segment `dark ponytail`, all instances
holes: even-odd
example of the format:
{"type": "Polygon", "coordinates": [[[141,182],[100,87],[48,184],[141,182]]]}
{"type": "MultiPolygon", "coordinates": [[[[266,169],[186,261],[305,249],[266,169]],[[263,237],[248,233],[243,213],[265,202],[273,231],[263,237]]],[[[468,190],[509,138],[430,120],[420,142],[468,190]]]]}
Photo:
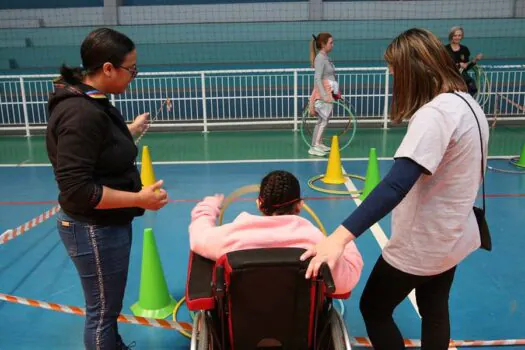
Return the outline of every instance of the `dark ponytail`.
{"type": "Polygon", "coordinates": [[[259,201],[259,207],[262,213],[269,216],[274,215],[284,215],[297,214],[297,204],[301,199],[299,182],[294,175],[286,171],[279,170],[277,171],[273,171],[265,176],[262,181],[260,186],[259,201]]]}
{"type": "Polygon", "coordinates": [[[63,64],[60,68],[60,73],[62,77],[65,82],[71,85],[75,85],[80,84],[82,80],[84,75],[83,73],[83,69],[79,67],[68,67],[67,65],[63,64]]]}

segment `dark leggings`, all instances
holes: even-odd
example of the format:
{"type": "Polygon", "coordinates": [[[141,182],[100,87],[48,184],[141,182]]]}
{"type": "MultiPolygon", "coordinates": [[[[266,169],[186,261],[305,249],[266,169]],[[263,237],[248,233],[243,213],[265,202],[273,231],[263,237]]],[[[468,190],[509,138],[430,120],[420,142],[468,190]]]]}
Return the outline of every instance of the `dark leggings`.
{"type": "Polygon", "coordinates": [[[450,327],[448,303],[450,290],[454,277],[456,267],[437,275],[431,276],[418,276],[405,273],[389,265],[381,256],[376,263],[365,287],[360,303],[360,309],[363,316],[369,337],[375,350],[392,350],[405,349],[402,336],[392,317],[394,309],[406,298],[415,287],[417,304],[422,318],[422,350],[447,350],[450,338],[450,327]]]}
{"type": "Polygon", "coordinates": [[[466,84],[467,84],[468,92],[471,96],[473,96],[478,92],[478,88],[474,79],[465,71],[462,74],[462,76],[466,84]]]}

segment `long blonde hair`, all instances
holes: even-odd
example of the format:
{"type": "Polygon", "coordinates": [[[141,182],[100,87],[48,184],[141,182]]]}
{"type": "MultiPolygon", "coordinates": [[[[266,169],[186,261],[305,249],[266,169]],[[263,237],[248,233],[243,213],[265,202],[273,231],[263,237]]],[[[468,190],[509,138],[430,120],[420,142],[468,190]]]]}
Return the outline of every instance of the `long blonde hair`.
{"type": "Polygon", "coordinates": [[[467,87],[445,47],[437,37],[426,29],[413,28],[401,34],[391,42],[386,51],[384,57],[393,74],[393,93],[391,109],[391,120],[395,123],[399,123],[404,119],[408,119],[421,107],[442,92],[467,91],[467,87]]]}
{"type": "Polygon", "coordinates": [[[328,41],[332,36],[331,34],[326,32],[322,32],[317,35],[318,36],[312,35],[313,38],[310,41],[310,60],[311,66],[313,69],[314,65],[314,61],[317,54],[317,51],[322,49],[328,42],[328,41]]]}

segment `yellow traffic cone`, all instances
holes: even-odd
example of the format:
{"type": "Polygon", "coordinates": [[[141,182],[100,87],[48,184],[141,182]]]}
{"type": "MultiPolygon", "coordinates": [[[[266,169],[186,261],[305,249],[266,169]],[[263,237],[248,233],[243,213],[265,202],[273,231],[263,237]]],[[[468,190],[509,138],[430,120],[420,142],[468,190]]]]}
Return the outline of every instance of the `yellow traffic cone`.
{"type": "Polygon", "coordinates": [[[339,148],[338,136],[332,136],[332,142],[328,161],[327,170],[324,177],[320,180],[323,182],[329,184],[344,184],[346,181],[342,171],[342,167],[339,148]]]}
{"type": "Polygon", "coordinates": [[[156,181],[151,158],[148,146],[143,146],[142,156],[141,171],[141,178],[142,186],[148,186],[153,185],[156,181]]]}

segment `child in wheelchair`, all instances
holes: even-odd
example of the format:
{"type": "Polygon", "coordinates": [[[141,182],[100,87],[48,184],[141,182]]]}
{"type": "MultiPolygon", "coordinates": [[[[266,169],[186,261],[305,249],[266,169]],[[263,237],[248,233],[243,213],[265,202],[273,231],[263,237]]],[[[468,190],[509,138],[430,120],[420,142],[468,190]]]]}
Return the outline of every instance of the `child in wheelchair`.
{"type": "MultiPolygon", "coordinates": [[[[262,248],[307,248],[323,239],[324,235],[315,225],[308,220],[299,216],[303,203],[299,181],[293,174],[285,171],[272,171],[263,178],[260,187],[260,192],[256,202],[258,208],[262,215],[252,215],[244,211],[236,217],[233,222],[219,226],[215,225],[223,199],[222,195],[209,196],[195,206],[191,214],[191,223],[189,227],[190,248],[194,252],[204,257],[215,261],[227,253],[240,250],[262,248]]],[[[346,246],[343,256],[336,264],[332,270],[332,274],[336,289],[335,294],[348,294],[356,285],[360,277],[363,265],[363,260],[355,244],[351,243],[346,246]]]]}

